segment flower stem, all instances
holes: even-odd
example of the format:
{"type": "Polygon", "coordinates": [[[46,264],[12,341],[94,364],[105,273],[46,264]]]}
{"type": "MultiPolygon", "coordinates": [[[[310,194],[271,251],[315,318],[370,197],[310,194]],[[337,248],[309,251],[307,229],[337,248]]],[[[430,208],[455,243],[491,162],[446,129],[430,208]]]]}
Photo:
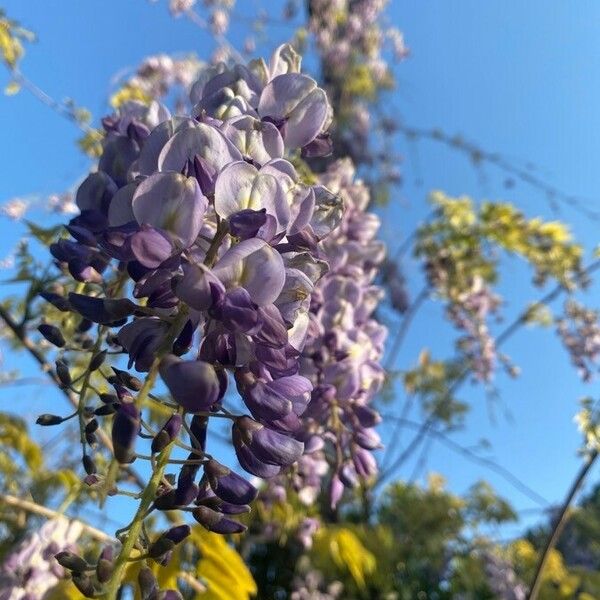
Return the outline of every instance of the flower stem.
{"type": "Polygon", "coordinates": [[[116,600],[122,581],[123,573],[126,567],[133,549],[141,533],[144,520],[153,501],[163,477],[165,469],[168,463],[172,445],[168,445],[159,456],[156,468],[148,484],[144,490],[137,510],[131,525],[126,539],[119,554],[114,563],[113,572],[109,581],[107,582],[105,590],[101,597],[104,600],[116,600]]]}

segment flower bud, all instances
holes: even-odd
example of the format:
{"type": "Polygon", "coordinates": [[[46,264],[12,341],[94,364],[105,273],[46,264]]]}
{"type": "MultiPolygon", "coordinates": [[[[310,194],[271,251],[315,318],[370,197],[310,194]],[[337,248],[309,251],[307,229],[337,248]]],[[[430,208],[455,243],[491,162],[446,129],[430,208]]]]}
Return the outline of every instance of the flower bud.
{"type": "Polygon", "coordinates": [[[48,414],[41,414],[36,420],[36,424],[44,426],[53,426],[62,423],[64,420],[64,418],[56,415],[48,414]]]}
{"type": "Polygon", "coordinates": [[[140,379],[136,377],[125,371],[112,367],[112,369],[118,379],[122,385],[128,388],[133,391],[138,391],[142,389],[143,383],[140,379]]]}
{"type": "Polygon", "coordinates": [[[94,355],[90,361],[89,366],[89,371],[93,372],[99,368],[104,363],[107,353],[106,349],[94,355]]]}
{"type": "Polygon", "coordinates": [[[147,553],[153,558],[158,558],[162,556],[173,549],[177,544],[181,543],[184,539],[190,535],[191,531],[190,527],[187,525],[179,525],[172,528],[165,532],[154,542],[150,546],[147,553]]]}
{"type": "Polygon", "coordinates": [[[96,465],[94,461],[88,455],[84,455],[82,461],[85,470],[88,475],[92,475],[96,473],[97,471],[96,465]]]}
{"type": "Polygon", "coordinates": [[[96,568],[96,575],[99,583],[106,583],[110,578],[113,572],[114,565],[113,564],[113,548],[110,546],[106,546],[101,553],[96,568]]]}
{"type": "Polygon", "coordinates": [[[160,452],[177,437],[182,426],[182,417],[178,414],[173,414],[163,426],[162,428],[154,438],[151,447],[152,453],[156,454],[160,452]]]}
{"type": "Polygon", "coordinates": [[[55,558],[60,565],[64,568],[71,571],[80,572],[84,572],[89,566],[87,562],[82,558],[75,554],[69,551],[62,551],[55,555],[55,558]]]}
{"type": "Polygon", "coordinates": [[[65,346],[66,342],[62,334],[58,328],[52,325],[44,323],[38,326],[38,330],[46,340],[55,346],[61,348],[65,346]]]}
{"type": "Polygon", "coordinates": [[[138,582],[140,593],[142,597],[142,600],[149,600],[157,593],[158,587],[158,583],[154,574],[150,568],[145,566],[140,569],[138,576],[138,582]]]}
{"type": "Polygon", "coordinates": [[[114,455],[117,461],[122,464],[132,463],[135,459],[134,450],[133,448],[138,434],[140,430],[140,417],[138,409],[132,404],[128,403],[123,403],[119,407],[113,421],[112,432],[112,438],[114,450],[114,455]]]}
{"type": "Polygon", "coordinates": [[[92,598],[95,596],[95,591],[92,579],[89,575],[80,573],[74,573],[72,579],[74,585],[85,597],[92,598]]]}
{"type": "Polygon", "coordinates": [[[246,530],[246,526],[240,523],[227,518],[222,514],[205,506],[200,506],[192,512],[194,519],[208,530],[215,533],[228,534],[240,533],[246,530]]]}
{"type": "Polygon", "coordinates": [[[48,291],[40,292],[40,296],[45,300],[50,303],[61,312],[68,312],[72,309],[67,299],[60,295],[53,292],[48,291]]]}
{"type": "Polygon", "coordinates": [[[61,360],[56,360],[56,374],[61,383],[64,387],[68,387],[72,384],[72,380],[69,369],[66,363],[61,360]]]}

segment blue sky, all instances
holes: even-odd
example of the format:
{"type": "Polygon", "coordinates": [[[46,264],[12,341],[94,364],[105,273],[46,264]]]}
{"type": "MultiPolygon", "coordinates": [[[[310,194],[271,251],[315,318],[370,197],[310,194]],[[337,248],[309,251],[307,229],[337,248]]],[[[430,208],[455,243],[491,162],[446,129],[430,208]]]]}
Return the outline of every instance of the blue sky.
{"type": "MultiPolygon", "coordinates": [[[[396,68],[398,87],[388,102],[408,126],[441,127],[450,134],[460,134],[489,151],[496,151],[519,165],[535,163],[537,175],[570,194],[588,198],[590,207],[596,205],[597,163],[600,152],[600,39],[597,34],[600,17],[600,4],[594,1],[567,3],[556,0],[453,0],[430,0],[426,2],[391,2],[387,17],[403,31],[412,56],[396,68]]],[[[40,41],[28,49],[22,71],[55,98],[71,97],[98,115],[105,113],[110,79],[125,67],[133,67],[149,54],[191,52],[205,57],[212,49],[211,37],[186,21],[169,19],[164,1],[154,5],[142,0],[28,0],[2,0],[7,13],[37,33],[40,41]]],[[[580,396],[596,394],[596,384],[582,386],[552,331],[527,331],[517,334],[504,349],[523,370],[518,380],[497,377],[500,399],[492,405],[478,387],[466,385],[460,397],[472,405],[466,429],[454,438],[469,447],[486,437],[493,446],[487,453],[553,503],[561,500],[578,465],[577,448],[581,440],[572,421],[580,396]]],[[[57,192],[73,186],[90,165],[74,146],[78,130],[24,92],[12,98],[0,96],[0,118],[5,145],[0,202],[19,196],[57,192]]],[[[427,212],[426,196],[431,189],[517,203],[529,215],[556,218],[543,194],[521,183],[506,190],[502,174],[485,164],[481,173],[462,155],[429,141],[409,146],[399,140],[398,149],[404,156],[404,185],[394,193],[382,231],[393,247],[427,212]]],[[[498,476],[433,443],[426,466],[447,476],[450,488],[462,492],[477,478],[486,478],[520,509],[536,505],[498,476]]],[[[413,364],[420,349],[427,345],[441,358],[451,351],[449,329],[441,322],[439,305],[427,304],[416,320],[400,357],[400,366],[413,364]]],[[[524,302],[541,297],[526,285],[527,273],[516,260],[506,261],[501,289],[507,298],[507,315],[515,315],[524,302]]],[[[577,237],[590,248],[598,243],[598,224],[567,207],[559,216],[570,223],[577,237]]],[[[0,219],[0,259],[12,249],[20,233],[13,223],[0,219]]],[[[45,390],[20,388],[19,394],[27,399],[31,415],[47,410],[45,390]]],[[[248,22],[235,19],[229,38],[239,45],[248,22]]],[[[285,38],[290,30],[276,26],[266,48],[285,38]]],[[[409,279],[419,280],[415,265],[409,261],[404,265],[409,279]]],[[[238,11],[249,15],[255,3],[238,0],[238,11]]],[[[0,402],[11,399],[13,391],[3,390],[0,402]]],[[[409,478],[415,465],[408,465],[401,474],[409,478]]],[[[585,298],[594,307],[596,288],[585,298]]],[[[14,367],[16,358],[7,356],[7,365],[14,367]]]]}

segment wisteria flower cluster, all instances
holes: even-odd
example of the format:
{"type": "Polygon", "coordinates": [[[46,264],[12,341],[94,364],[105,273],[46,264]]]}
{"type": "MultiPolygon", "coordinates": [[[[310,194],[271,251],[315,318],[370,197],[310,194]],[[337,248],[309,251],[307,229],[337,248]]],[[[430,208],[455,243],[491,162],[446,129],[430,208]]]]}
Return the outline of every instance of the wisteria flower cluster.
{"type": "MultiPolygon", "coordinates": [[[[359,180],[355,179],[355,171],[350,159],[336,161],[319,180],[343,200],[344,214],[341,224],[319,246],[319,258],[329,263],[329,270],[318,282],[312,294],[307,339],[301,358],[300,373],[309,379],[313,387],[312,400],[303,416],[302,428],[305,451],[290,477],[301,501],[309,506],[314,502],[327,475],[331,507],[336,506],[346,488],[355,488],[361,480],[365,484],[377,474],[377,464],[372,451],[382,446],[375,428],[381,418],[370,404],[383,384],[384,373],[380,363],[387,330],[373,318],[373,313],[383,296],[383,291],[372,283],[385,255],[385,244],[375,239],[380,223],[376,215],[366,211],[369,199],[369,189],[359,180]]],[[[308,519],[300,534],[309,540],[316,529],[314,519],[308,519]]],[[[284,492],[284,484],[280,481],[279,494],[274,494],[275,499],[284,492]]],[[[277,479],[270,483],[276,488],[277,479]]]]}
{"type": "Polygon", "coordinates": [[[576,301],[571,299],[565,303],[564,315],[556,321],[557,332],[570,355],[572,363],[577,369],[583,381],[590,381],[598,369],[598,362],[600,358],[600,323],[597,311],[587,308],[576,301]]]}
{"type": "MultiPolygon", "coordinates": [[[[303,156],[321,156],[331,151],[327,130],[332,115],[327,96],[310,77],[300,73],[300,58],[290,46],[281,46],[270,61],[212,68],[192,87],[193,116],[173,117],[159,104],[124,103],[116,114],[103,120],[106,136],[97,171],[89,175],[77,190],[76,202],[81,212],[66,225],[70,236],[51,245],[53,259],[79,286],[67,296],[49,290],[42,295],[60,311],[80,315],[79,333],[98,325],[98,338],[85,346],[92,355],[79,392],[79,411],[87,483],[112,493],[118,469],[135,461],[138,438],[151,436],[153,474],[142,494],[138,516],[156,510],[185,509],[210,532],[235,533],[245,529],[233,516],[245,512],[258,492],[248,481],[205,452],[207,428],[213,416],[232,420],[232,442],[241,467],[257,477],[270,478],[302,457],[307,439],[302,418],[310,403],[325,407],[343,387],[339,402],[349,403],[364,386],[368,395],[382,375],[372,364],[382,336],[367,319],[377,296],[359,272],[362,265],[371,277],[382,250],[363,254],[377,226],[363,214],[353,217],[362,199],[341,200],[337,174],[318,183],[300,176],[293,162],[303,156]],[[117,369],[107,378],[114,391],[98,395],[96,407],[87,395],[91,374],[101,369],[108,352],[126,352],[128,370],[117,369]],[[104,419],[111,419],[113,463],[101,473],[89,454],[104,419]],[[158,432],[148,427],[143,413],[149,397],[172,412],[158,432]],[[164,477],[174,443],[190,449],[177,477],[164,477]],[[231,374],[247,413],[234,414],[223,405],[231,374]],[[313,372],[304,367],[306,338],[310,335],[314,345],[321,338],[329,340],[321,359],[312,351],[313,372]],[[350,213],[343,234],[322,251],[324,242],[341,221],[344,204],[350,213]],[[174,401],[165,401],[151,392],[159,375],[174,401]],[[317,292],[315,286],[331,265],[340,274],[317,292]],[[356,288],[350,302],[335,300],[349,286],[356,288]],[[339,343],[326,333],[326,328],[341,329],[339,343]],[[147,374],[144,383],[130,372],[131,368],[147,374]],[[318,323],[312,313],[322,304],[318,323]],[[348,330],[336,324],[343,317],[348,330]],[[318,337],[308,331],[319,326],[318,337]],[[351,381],[342,387],[340,377],[351,381]]],[[[88,581],[81,591],[88,595],[98,588],[113,590],[139,534],[142,518],[132,521],[108,582],[88,581]]],[[[61,350],[56,372],[65,387],[75,390],[68,364],[70,353],[77,351],[57,326],[43,322],[39,332],[61,350]]],[[[371,411],[358,401],[343,419],[355,419],[356,435],[344,444],[371,446],[373,442],[371,411]]],[[[190,533],[188,525],[175,526],[146,548],[150,557],[159,559],[190,533]]],[[[373,470],[372,462],[355,450],[356,471],[373,470]]],[[[38,423],[51,426],[65,419],[54,415],[41,415],[38,423]]]]}
{"type": "Polygon", "coordinates": [[[33,533],[21,543],[19,547],[6,558],[0,566],[0,600],[32,600],[38,598],[43,598],[47,591],[54,587],[64,575],[64,569],[52,558],[60,552],[70,552],[76,550],[76,544],[82,532],[82,524],[77,521],[71,521],[64,517],[59,516],[45,522],[38,531],[33,533]]]}
{"type": "MultiPolygon", "coordinates": [[[[379,90],[391,88],[393,81],[392,73],[385,55],[385,46],[390,45],[395,60],[402,60],[408,53],[401,31],[383,23],[384,10],[388,0],[309,0],[309,28],[315,39],[320,55],[324,82],[336,108],[335,138],[338,146],[338,156],[350,156],[357,164],[373,162],[372,132],[377,126],[386,136],[391,125],[390,119],[378,124],[372,119],[370,105],[376,98],[379,90]]],[[[386,175],[391,181],[397,178],[396,168],[389,162],[391,151],[389,147],[382,155],[377,157],[377,162],[383,164],[386,175]]]]}

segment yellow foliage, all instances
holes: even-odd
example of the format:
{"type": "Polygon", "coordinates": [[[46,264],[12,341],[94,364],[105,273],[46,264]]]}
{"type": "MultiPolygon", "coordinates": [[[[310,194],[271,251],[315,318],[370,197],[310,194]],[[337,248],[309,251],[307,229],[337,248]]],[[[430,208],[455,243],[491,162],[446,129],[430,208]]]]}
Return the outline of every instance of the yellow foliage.
{"type": "Polygon", "coordinates": [[[13,69],[23,54],[23,47],[19,39],[14,35],[12,26],[10,21],[4,18],[0,18],[0,56],[9,68],[13,69]]]}
{"type": "Polygon", "coordinates": [[[197,565],[196,576],[206,584],[207,591],[196,595],[197,600],[247,600],[257,594],[257,586],[250,572],[237,551],[228,544],[223,536],[209,532],[201,527],[195,527],[192,531],[192,539],[201,552],[201,558],[197,565]]]}
{"type": "Polygon", "coordinates": [[[99,158],[102,153],[102,142],[104,138],[104,134],[101,130],[95,129],[89,129],[78,141],[78,145],[83,152],[92,158],[99,158]]]}
{"type": "Polygon", "coordinates": [[[0,447],[11,449],[21,455],[28,467],[34,471],[38,470],[43,465],[43,455],[39,446],[29,438],[25,424],[20,420],[5,413],[0,413],[0,447]]]}
{"type": "Polygon", "coordinates": [[[21,88],[20,84],[16,81],[10,81],[6,86],[4,90],[5,94],[8,96],[16,95],[20,90],[21,88]]]}
{"type": "Polygon", "coordinates": [[[338,568],[349,572],[356,583],[362,590],[366,587],[366,577],[374,572],[376,568],[376,558],[370,551],[366,549],[354,532],[347,528],[339,527],[330,527],[320,529],[315,538],[315,552],[328,552],[334,563],[338,568]]]}
{"type": "Polygon", "coordinates": [[[145,91],[138,86],[128,83],[111,96],[110,103],[115,109],[130,101],[137,101],[146,104],[150,103],[152,99],[145,91]]]}
{"type": "Polygon", "coordinates": [[[50,590],[43,596],[43,600],[84,600],[85,597],[80,593],[70,580],[64,580],[50,590]]]}

